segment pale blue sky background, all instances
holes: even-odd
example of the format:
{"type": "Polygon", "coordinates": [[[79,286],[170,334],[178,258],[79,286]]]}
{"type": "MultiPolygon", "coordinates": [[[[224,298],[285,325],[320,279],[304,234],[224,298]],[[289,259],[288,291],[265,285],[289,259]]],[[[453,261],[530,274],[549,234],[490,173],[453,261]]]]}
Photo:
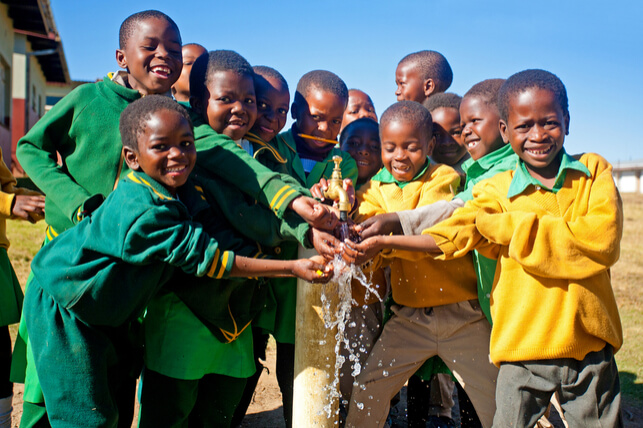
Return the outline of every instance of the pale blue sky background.
{"type": "Polygon", "coordinates": [[[566,85],[570,102],[571,126],[565,145],[570,153],[595,151],[614,163],[643,159],[643,22],[643,1],[585,1],[576,0],[498,1],[468,0],[366,1],[362,0],[298,1],[251,0],[241,1],[136,1],[112,0],[105,2],[92,1],[50,0],[73,80],[94,80],[117,68],[115,57],[120,23],[130,14],[147,9],[158,9],[170,15],[179,26],[184,43],[197,42],[209,49],[231,49],[241,53],[252,65],[270,65],[287,77],[292,93],[300,76],[313,69],[328,69],[344,79],[349,88],[359,88],[370,94],[380,115],[395,99],[394,71],[398,62],[406,54],[425,49],[437,50],[445,55],[454,70],[454,82],[449,90],[462,95],[474,84],[486,78],[505,77],[526,68],[542,68],[557,74],[566,85]]]}

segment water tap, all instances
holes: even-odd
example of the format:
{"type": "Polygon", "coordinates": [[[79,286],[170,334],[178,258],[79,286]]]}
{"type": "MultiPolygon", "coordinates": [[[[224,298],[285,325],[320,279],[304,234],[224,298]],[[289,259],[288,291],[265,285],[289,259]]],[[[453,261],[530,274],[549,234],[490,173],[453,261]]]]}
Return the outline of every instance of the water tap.
{"type": "Polygon", "coordinates": [[[343,187],[343,181],[340,166],[342,160],[341,156],[335,155],[332,159],[335,164],[330,180],[328,180],[328,188],[324,193],[324,197],[338,202],[338,206],[340,213],[340,221],[348,221],[348,213],[351,208],[351,206],[347,192],[343,187]]]}

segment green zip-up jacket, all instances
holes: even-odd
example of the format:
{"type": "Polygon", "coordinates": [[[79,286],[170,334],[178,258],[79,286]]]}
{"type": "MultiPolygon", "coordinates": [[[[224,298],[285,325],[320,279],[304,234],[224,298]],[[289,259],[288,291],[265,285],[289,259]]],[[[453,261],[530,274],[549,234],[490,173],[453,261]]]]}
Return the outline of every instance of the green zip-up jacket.
{"type": "Polygon", "coordinates": [[[121,153],[122,147],[118,125],[121,112],[141,95],[136,91],[122,86],[105,77],[103,81],[79,86],[61,100],[35,124],[29,132],[18,142],[17,157],[25,171],[33,181],[46,195],[45,221],[58,233],[72,227],[82,217],[78,214],[94,208],[113,190],[120,175],[126,173],[121,153]],[[58,165],[57,152],[62,157],[62,166],[58,165]]]}
{"type": "Polygon", "coordinates": [[[130,172],[99,208],[75,227],[63,233],[40,250],[32,262],[33,284],[37,284],[63,308],[88,324],[110,326],[119,326],[141,315],[148,302],[177,268],[195,276],[224,277],[231,269],[235,253],[220,250],[218,243],[205,232],[201,224],[192,222],[192,217],[183,201],[196,201],[200,198],[194,186],[187,184],[181,187],[178,200],[170,195],[164,187],[143,173],[130,172]]]}

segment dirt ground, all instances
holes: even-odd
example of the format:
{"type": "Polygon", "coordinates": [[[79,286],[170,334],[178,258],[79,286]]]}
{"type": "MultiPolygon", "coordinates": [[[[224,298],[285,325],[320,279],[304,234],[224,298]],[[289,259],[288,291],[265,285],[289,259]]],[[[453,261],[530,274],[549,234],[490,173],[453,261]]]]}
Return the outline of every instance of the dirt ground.
{"type": "MultiPolygon", "coordinates": [[[[277,383],[275,371],[275,351],[274,342],[270,343],[267,352],[266,368],[263,372],[247,414],[240,428],[285,428],[281,404],[281,394],[277,383]]],[[[643,408],[636,406],[625,400],[623,407],[623,416],[626,428],[643,428],[643,408]]],[[[406,392],[404,387],[401,393],[401,401],[392,409],[393,423],[390,428],[406,428],[406,392]]],[[[23,391],[23,385],[17,383],[14,387],[14,409],[12,417],[12,427],[18,428],[22,413],[23,391]]],[[[565,428],[554,409],[550,420],[556,428],[565,428]]],[[[136,428],[136,422],[131,427],[136,428]]]]}

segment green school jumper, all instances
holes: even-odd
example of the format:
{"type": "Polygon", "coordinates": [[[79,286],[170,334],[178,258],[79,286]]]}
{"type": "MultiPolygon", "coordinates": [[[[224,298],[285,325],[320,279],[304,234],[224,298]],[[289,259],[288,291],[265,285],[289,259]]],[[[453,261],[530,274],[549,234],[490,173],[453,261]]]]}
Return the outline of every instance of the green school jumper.
{"type": "MultiPolygon", "coordinates": [[[[92,211],[114,189],[119,178],[128,171],[120,153],[122,148],[118,126],[121,112],[132,102],[141,97],[138,91],[130,89],[113,82],[109,76],[94,84],[84,84],[75,89],[58,102],[46,115],[42,117],[18,143],[17,156],[22,166],[31,179],[46,195],[45,221],[49,225],[45,242],[49,241],[60,233],[76,224],[84,211],[92,211]],[[57,165],[57,152],[62,157],[64,168],[57,165]]],[[[12,360],[12,381],[25,383],[24,397],[25,401],[22,426],[29,426],[45,415],[42,407],[43,399],[28,347],[28,337],[26,325],[21,322],[12,360]]]]}
{"type": "Polygon", "coordinates": [[[221,250],[216,240],[210,238],[199,223],[195,223],[185,203],[200,200],[201,196],[191,183],[180,188],[179,199],[172,197],[163,186],[142,173],[130,172],[118,187],[94,213],[41,249],[32,262],[33,279],[25,297],[25,317],[29,331],[47,332],[31,336],[34,359],[52,425],[64,427],[91,426],[112,427],[118,424],[118,412],[110,391],[122,376],[112,370],[121,359],[127,359],[122,350],[128,350],[125,332],[129,323],[142,314],[149,301],[178,268],[191,275],[221,278],[229,272],[234,260],[234,253],[221,250]]]}

